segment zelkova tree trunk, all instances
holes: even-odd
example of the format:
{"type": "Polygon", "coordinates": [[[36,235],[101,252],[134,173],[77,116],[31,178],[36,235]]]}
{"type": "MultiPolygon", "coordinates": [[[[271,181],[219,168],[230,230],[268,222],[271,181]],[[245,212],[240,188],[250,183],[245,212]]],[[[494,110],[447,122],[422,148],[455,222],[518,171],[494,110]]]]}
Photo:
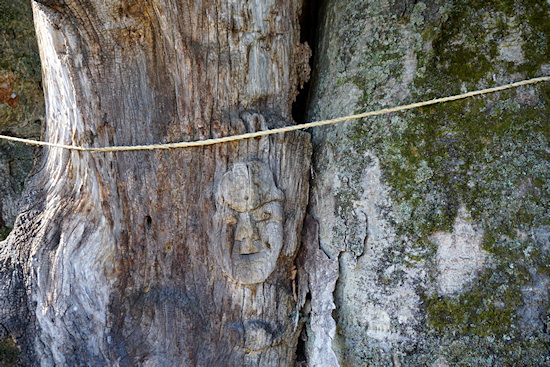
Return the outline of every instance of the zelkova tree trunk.
{"type": "MultiPolygon", "coordinates": [[[[298,132],[199,148],[94,154],[50,148],[42,149],[27,184],[23,208],[0,254],[0,337],[12,336],[22,345],[22,363],[35,365],[152,366],[284,366],[293,364],[300,326],[291,277],[307,200],[311,149],[308,134],[298,132]]],[[[48,118],[43,135],[45,141],[82,146],[132,145],[196,140],[254,131],[292,123],[290,109],[299,83],[305,82],[308,47],[299,44],[298,18],[301,4],[296,0],[190,0],[43,1],[33,3],[43,69],[48,118]]]]}

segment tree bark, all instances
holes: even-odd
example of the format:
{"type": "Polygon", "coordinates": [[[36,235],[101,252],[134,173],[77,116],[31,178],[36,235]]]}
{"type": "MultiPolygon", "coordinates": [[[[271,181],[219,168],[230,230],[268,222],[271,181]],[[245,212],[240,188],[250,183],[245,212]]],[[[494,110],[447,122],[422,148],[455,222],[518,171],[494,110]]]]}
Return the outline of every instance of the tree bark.
{"type": "MultiPolygon", "coordinates": [[[[2,245],[0,256],[0,337],[14,336],[22,348],[21,364],[37,365],[150,366],[198,365],[203,366],[292,366],[300,327],[292,287],[291,272],[307,203],[311,149],[308,134],[298,132],[193,149],[95,154],[43,148],[26,186],[24,204],[11,235],[2,245]]],[[[84,146],[132,145],[205,139],[259,130],[292,123],[290,108],[300,82],[304,82],[303,63],[307,61],[308,49],[299,43],[299,1],[169,1],[66,1],[34,1],[34,13],[43,69],[47,114],[43,137],[46,141],[84,146]]]]}

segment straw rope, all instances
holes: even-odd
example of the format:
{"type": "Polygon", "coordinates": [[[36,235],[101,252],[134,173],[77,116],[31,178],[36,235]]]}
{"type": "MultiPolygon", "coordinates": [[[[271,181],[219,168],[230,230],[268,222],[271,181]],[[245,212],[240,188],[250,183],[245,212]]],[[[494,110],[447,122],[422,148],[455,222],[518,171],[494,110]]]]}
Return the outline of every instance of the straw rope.
{"type": "Polygon", "coordinates": [[[45,146],[64,149],[88,152],[113,152],[170,149],[192,147],[211,145],[258,137],[279,133],[292,131],[327,125],[334,124],[339,122],[352,120],[395,112],[463,99],[475,96],[496,92],[540,82],[545,82],[550,81],[550,76],[545,76],[521,81],[497,87],[474,91],[452,96],[441,98],[400,106],[332,119],[312,122],[298,125],[294,125],[281,128],[219,138],[188,142],[129,146],[94,147],[90,148],[46,142],[0,135],[0,139],[25,143],[30,145],[45,146]]]}

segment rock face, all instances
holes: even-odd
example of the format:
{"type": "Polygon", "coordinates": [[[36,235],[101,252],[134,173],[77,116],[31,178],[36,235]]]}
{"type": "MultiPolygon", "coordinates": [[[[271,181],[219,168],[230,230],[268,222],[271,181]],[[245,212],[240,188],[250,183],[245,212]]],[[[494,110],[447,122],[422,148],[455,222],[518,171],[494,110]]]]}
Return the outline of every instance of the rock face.
{"type": "MultiPolygon", "coordinates": [[[[25,0],[0,1],[0,133],[26,138],[39,138],[44,115],[44,99],[42,89],[40,63],[33,22],[30,2],[25,0]]],[[[0,141],[0,241],[4,239],[12,229],[19,211],[24,183],[28,173],[32,170],[34,149],[23,144],[0,141]]],[[[4,330],[0,334],[0,365],[5,366],[15,365],[20,351],[12,338],[5,338],[4,330]]],[[[12,278],[13,282],[7,291],[11,302],[23,294],[16,289],[22,285],[19,280],[12,278]]],[[[0,266],[4,271],[12,272],[11,265],[3,262],[0,266]]],[[[5,306],[5,300],[0,300],[0,307],[5,306]]]]}
{"type": "MultiPolygon", "coordinates": [[[[336,333],[331,346],[339,362],[327,363],[317,357],[326,339],[313,315],[308,322],[306,350],[311,365],[373,366],[522,365],[548,365],[549,260],[548,237],[550,200],[549,125],[549,84],[545,83],[482,97],[313,130],[314,162],[309,211],[319,223],[319,247],[339,265],[339,276],[333,296],[335,308],[336,333]]],[[[352,0],[329,0],[321,16],[308,119],[313,121],[440,97],[550,74],[550,4],[546,1],[515,2],[352,0]]]]}
{"type": "MultiPolygon", "coordinates": [[[[32,13],[29,1],[22,0],[0,1],[0,133],[29,138],[40,138],[41,123],[44,119],[44,101],[41,83],[41,70],[32,17],[32,13]]],[[[0,240],[5,237],[13,225],[19,210],[19,206],[24,180],[32,167],[33,159],[33,149],[22,144],[0,141],[0,240]]]]}
{"type": "Polygon", "coordinates": [[[470,283],[474,280],[477,274],[484,266],[488,256],[487,252],[481,248],[483,237],[483,232],[475,229],[470,222],[470,219],[465,208],[461,207],[458,212],[453,227],[452,232],[437,231],[428,238],[437,246],[436,256],[435,256],[437,267],[437,291],[440,296],[453,296],[460,292],[470,283]]]}

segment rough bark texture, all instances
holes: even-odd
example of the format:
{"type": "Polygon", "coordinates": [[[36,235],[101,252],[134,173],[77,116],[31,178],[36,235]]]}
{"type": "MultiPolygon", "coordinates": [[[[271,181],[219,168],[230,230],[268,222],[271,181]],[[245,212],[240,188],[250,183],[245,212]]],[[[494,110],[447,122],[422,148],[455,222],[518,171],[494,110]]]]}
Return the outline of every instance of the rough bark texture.
{"type": "Polygon", "coordinates": [[[335,336],[336,324],[332,316],[335,306],[332,295],[335,289],[335,285],[338,278],[338,262],[336,258],[330,259],[319,247],[319,223],[308,213],[304,222],[302,237],[302,244],[297,261],[299,280],[299,288],[298,303],[306,315],[309,313],[309,332],[304,333],[301,338],[305,340],[305,357],[309,366],[323,366],[338,365],[337,357],[332,348],[332,341],[335,336]]]}
{"type": "MultiPolygon", "coordinates": [[[[309,216],[305,221],[296,271],[292,266],[305,200],[309,145],[301,133],[195,150],[94,155],[43,150],[27,188],[27,199],[12,236],[0,246],[0,339],[11,335],[22,349],[20,364],[117,365],[291,365],[303,315],[309,315],[301,347],[309,366],[550,366],[550,226],[549,85],[539,84],[481,98],[313,130],[314,158],[309,216]],[[262,281],[273,265],[272,251],[283,237],[283,245],[272,274],[262,281]],[[262,271],[242,274],[241,267],[254,269],[260,262],[262,271]],[[245,182],[232,190],[229,181],[245,182]]],[[[285,2],[246,1],[158,2],[67,2],[45,1],[36,10],[43,55],[49,108],[46,138],[58,142],[93,145],[130,144],[198,139],[260,129],[290,122],[289,105],[307,74],[308,48],[297,44],[296,6],[285,2]]],[[[550,73],[550,6],[547,1],[446,1],[327,0],[321,15],[308,119],[327,118],[477,89],[550,73]]],[[[15,99],[5,93],[2,109],[12,111],[15,99]]],[[[16,152],[10,147],[0,159],[16,152]]]]}
{"type": "MultiPolygon", "coordinates": [[[[550,364],[548,342],[550,232],[549,99],[550,85],[545,83],[469,100],[313,130],[314,164],[310,205],[312,215],[319,221],[320,247],[339,264],[339,277],[334,295],[336,334],[331,347],[342,366],[502,366],[517,365],[544,366],[550,364]]],[[[309,113],[309,120],[323,119],[499,85],[531,77],[550,74],[550,4],[546,1],[367,1],[329,0],[321,18],[309,113]]],[[[311,317],[307,327],[310,354],[325,345],[324,337],[316,342],[320,322],[311,317]]],[[[333,366],[326,360],[315,358],[308,361],[311,365],[333,366]]]]}
{"type": "MultiPolygon", "coordinates": [[[[301,132],[196,149],[108,154],[90,154],[43,148],[26,186],[26,197],[13,231],[1,248],[0,337],[12,335],[22,347],[21,363],[47,365],[165,366],[188,365],[212,366],[243,365],[274,366],[293,365],[299,330],[290,274],[308,198],[310,144],[308,135],[301,132]],[[241,165],[264,168],[249,170],[250,182],[266,182],[282,195],[275,198],[263,195],[254,207],[217,200],[223,175],[241,165]],[[274,259],[261,277],[242,279],[238,274],[239,264],[254,263],[263,255],[262,245],[274,259]],[[210,244],[209,235],[222,226],[227,243],[249,240],[254,250],[217,251],[210,244]],[[225,255],[237,263],[234,274],[222,267],[225,255]],[[268,248],[273,238],[283,238],[279,249],[268,248]]],[[[291,124],[290,110],[307,50],[299,44],[297,19],[301,4],[295,1],[42,1],[34,3],[34,15],[42,61],[47,111],[44,141],[87,146],[129,145],[203,139],[291,124]]],[[[255,195],[264,190],[251,184],[241,187],[234,188],[255,195]]]]}

